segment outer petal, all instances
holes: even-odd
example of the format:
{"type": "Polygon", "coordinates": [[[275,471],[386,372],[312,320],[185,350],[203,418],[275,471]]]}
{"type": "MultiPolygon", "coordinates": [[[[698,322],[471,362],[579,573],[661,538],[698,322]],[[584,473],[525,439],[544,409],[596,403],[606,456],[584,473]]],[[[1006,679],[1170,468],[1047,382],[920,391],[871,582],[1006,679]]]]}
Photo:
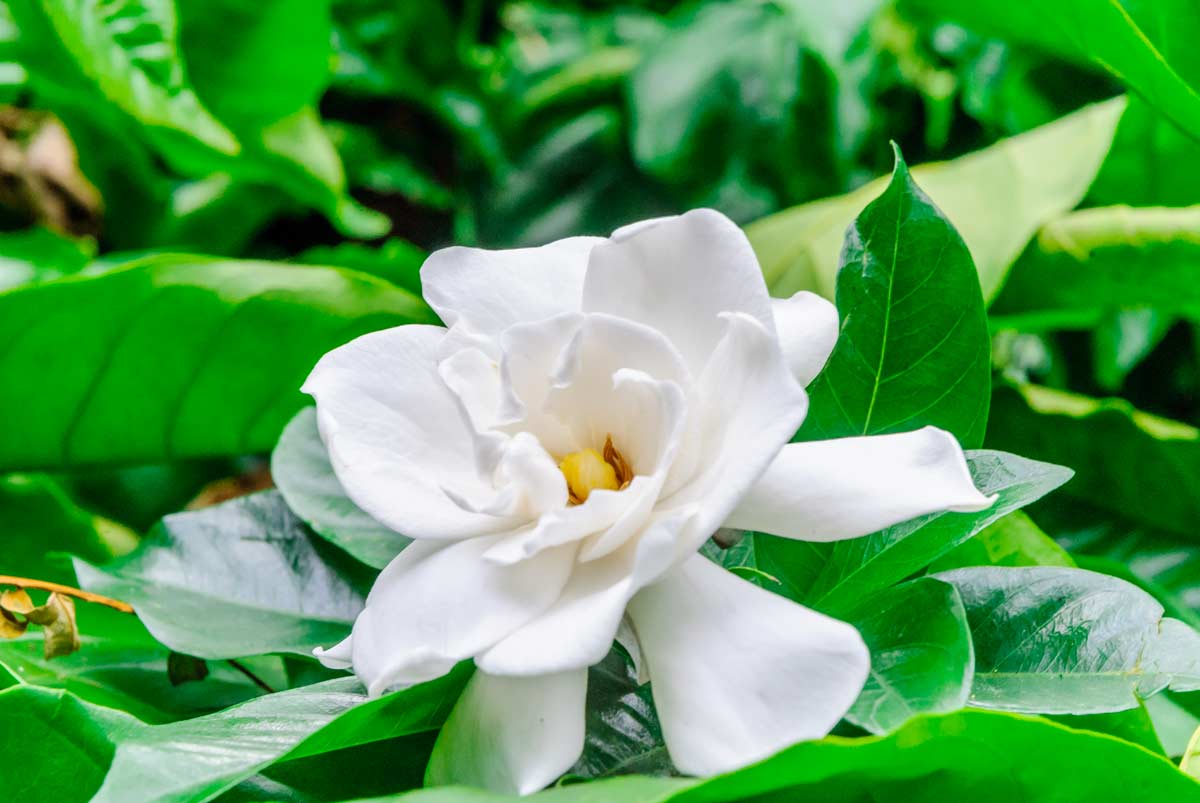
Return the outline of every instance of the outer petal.
{"type": "Polygon", "coordinates": [[[561,597],[544,612],[513,633],[477,659],[477,664],[486,671],[506,675],[533,675],[586,667],[602,660],[610,649],[629,600],[638,591],[661,576],[675,561],[677,539],[688,523],[688,515],[680,513],[654,520],[638,540],[625,543],[621,548],[598,559],[577,565],[561,597]]]}
{"type": "Polygon", "coordinates": [[[579,670],[528,678],[491,676],[479,670],[472,678],[439,735],[426,772],[426,785],[462,784],[485,788],[498,793],[529,795],[547,786],[573,765],[584,748],[587,669],[579,670]]]}
{"type": "Polygon", "coordinates": [[[857,631],[851,626],[795,604],[739,578],[698,555],[633,598],[629,609],[651,677],[654,699],[671,759],[685,774],[708,775],[728,771],[763,758],[795,742],[825,736],[856,699],[868,674],[870,656],[857,631]]]}
{"type": "Polygon", "coordinates": [[[423,296],[449,327],[460,321],[475,332],[495,335],[517,322],[541,320],[563,312],[578,311],[589,252],[604,239],[592,237],[575,237],[557,241],[541,247],[493,251],[456,246],[434,252],[421,267],[423,296]]]}
{"type": "Polygon", "coordinates": [[[720,527],[746,491],[754,485],[782,447],[792,437],[807,411],[807,396],[788,370],[773,331],[747,315],[727,312],[724,316],[724,336],[697,383],[689,404],[690,426],[667,479],[659,509],[672,509],[679,506],[696,506],[699,512],[693,522],[693,530],[680,542],[681,557],[698,549],[701,543],[720,527]]]}
{"type": "Polygon", "coordinates": [[[806,291],[801,291],[787,299],[772,299],[772,309],[780,343],[787,362],[795,378],[803,385],[808,385],[819,373],[827,361],[835,345],[839,332],[839,319],[836,307],[822,296],[806,291]]]}
{"type": "Polygon", "coordinates": [[[488,499],[496,489],[476,471],[474,436],[458,411],[459,400],[439,375],[438,365],[446,329],[430,326],[409,325],[367,334],[323,356],[302,388],[316,398],[319,427],[337,477],[349,497],[379,522],[410,537],[422,539],[459,538],[511,528],[513,521],[464,510],[442,490],[448,487],[465,499],[488,499]]]}
{"type": "Polygon", "coordinates": [[[380,574],[354,626],[351,639],[318,656],[334,667],[344,666],[348,654],[357,675],[375,696],[396,685],[423,682],[448,672],[457,662],[483,652],[550,606],[559,596],[570,573],[576,551],[574,545],[546,550],[519,564],[504,566],[483,559],[482,555],[497,541],[498,535],[469,539],[447,545],[418,541],[405,550],[380,574]]]}
{"type": "Polygon", "coordinates": [[[965,512],[987,509],[994,500],[976,491],[959,445],[952,435],[933,426],[906,433],[788,444],[725,522],[731,528],[761,531],[799,540],[831,541],[858,537],[921,515],[945,510],[965,512]]]}
{"type": "Polygon", "coordinates": [[[716,317],[727,310],[751,315],[773,332],[771,304],[757,259],[741,228],[717,211],[700,209],[675,217],[640,223],[617,231],[609,241],[592,249],[583,290],[583,311],[608,313],[656,328],[671,340],[697,375],[722,335],[716,317]]]}

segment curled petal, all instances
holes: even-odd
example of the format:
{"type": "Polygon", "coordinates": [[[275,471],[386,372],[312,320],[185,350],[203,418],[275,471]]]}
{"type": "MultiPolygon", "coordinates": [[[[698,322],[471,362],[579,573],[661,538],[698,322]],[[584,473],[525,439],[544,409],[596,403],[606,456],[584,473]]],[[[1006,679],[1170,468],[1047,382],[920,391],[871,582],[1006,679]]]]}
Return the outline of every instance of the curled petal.
{"type": "Polygon", "coordinates": [[[773,332],[771,304],[758,261],[742,230],[722,214],[710,209],[697,209],[680,216],[647,221],[615,231],[610,240],[596,246],[591,252],[583,289],[583,311],[606,313],[650,326],[662,332],[682,354],[691,370],[698,375],[722,335],[716,319],[720,313],[730,311],[748,314],[773,332]]]}
{"type": "Polygon", "coordinates": [[[449,327],[461,322],[474,332],[495,336],[513,324],[544,319],[565,312],[579,311],[587,260],[592,248],[605,240],[592,237],[572,237],[539,247],[494,251],[457,246],[435,251],[421,268],[423,296],[449,327]]]}
{"type": "Polygon", "coordinates": [[[798,540],[831,541],[859,537],[918,516],[939,511],[971,512],[989,508],[995,497],[984,497],[974,486],[962,450],[951,434],[931,426],[913,432],[787,444],[725,522],[730,528],[760,531],[798,540]]]}
{"type": "Polygon", "coordinates": [[[825,736],[855,701],[865,681],[871,663],[867,649],[854,627],[803,607],[737,577],[696,554],[685,563],[633,598],[629,610],[652,683],[653,695],[669,753],[676,766],[687,774],[708,775],[729,771],[764,758],[793,743],[825,736]]]}
{"type": "Polygon", "coordinates": [[[447,386],[438,370],[447,331],[439,327],[411,325],[370,333],[326,354],[312,371],[302,389],[316,398],[319,429],[338,479],[349,497],[376,520],[407,536],[423,539],[454,539],[510,529],[512,521],[466,510],[443,492],[447,486],[464,499],[489,498],[496,491],[491,481],[477,472],[475,435],[457,410],[461,400],[447,386]]]}
{"type": "Polygon", "coordinates": [[[814,293],[802,291],[787,299],[772,299],[773,314],[780,343],[791,372],[800,384],[807,386],[819,373],[827,361],[836,343],[839,331],[839,319],[836,307],[826,299],[814,293]]]}
{"type": "Polygon", "coordinates": [[[525,795],[541,790],[567,771],[583,752],[585,733],[586,668],[530,678],[492,676],[480,670],[473,676],[440,733],[426,772],[427,785],[471,785],[500,793],[525,795]]]}

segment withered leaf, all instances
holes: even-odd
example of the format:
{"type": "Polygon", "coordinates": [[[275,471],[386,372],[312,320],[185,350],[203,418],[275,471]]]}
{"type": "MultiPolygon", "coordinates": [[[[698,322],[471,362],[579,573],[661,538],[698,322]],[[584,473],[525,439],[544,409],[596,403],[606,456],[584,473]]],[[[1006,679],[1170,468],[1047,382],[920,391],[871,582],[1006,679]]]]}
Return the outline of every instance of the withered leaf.
{"type": "Polygon", "coordinates": [[[8,611],[4,609],[0,608],[0,638],[9,639],[17,638],[24,634],[27,628],[27,622],[20,620],[8,611]]]}
{"type": "Polygon", "coordinates": [[[35,609],[36,607],[26,591],[18,588],[6,590],[0,594],[0,608],[7,612],[16,614],[27,615],[35,609]]]}
{"type": "Polygon", "coordinates": [[[80,648],[80,641],[76,618],[74,603],[70,597],[57,593],[52,593],[46,604],[27,613],[27,619],[31,622],[42,626],[44,639],[44,655],[47,660],[71,654],[80,648]]]}

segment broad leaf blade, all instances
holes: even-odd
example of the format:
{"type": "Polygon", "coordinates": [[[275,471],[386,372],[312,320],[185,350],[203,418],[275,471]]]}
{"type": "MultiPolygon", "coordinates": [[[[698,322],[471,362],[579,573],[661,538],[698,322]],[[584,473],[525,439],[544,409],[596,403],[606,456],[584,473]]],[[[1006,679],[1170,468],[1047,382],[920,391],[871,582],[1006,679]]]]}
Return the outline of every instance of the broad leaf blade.
{"type": "Polygon", "coordinates": [[[966,448],[981,445],[986,425],[990,391],[990,340],[978,278],[966,245],[950,223],[912,179],[897,148],[895,173],[885,192],[862,212],[847,232],[837,284],[837,303],[842,320],[838,341],[828,363],[811,388],[811,408],[799,436],[808,440],[909,431],[931,424],[952,432],[966,448]]]}
{"type": "Polygon", "coordinates": [[[167,516],[134,553],[101,569],[78,560],[75,567],[81,584],[89,590],[131,603],[153,636],[173,650],[202,658],[217,659],[282,652],[310,655],[314,648],[331,646],[345,637],[363,604],[363,571],[314,537],[287,507],[278,492],[263,492],[200,511],[167,516]]]}

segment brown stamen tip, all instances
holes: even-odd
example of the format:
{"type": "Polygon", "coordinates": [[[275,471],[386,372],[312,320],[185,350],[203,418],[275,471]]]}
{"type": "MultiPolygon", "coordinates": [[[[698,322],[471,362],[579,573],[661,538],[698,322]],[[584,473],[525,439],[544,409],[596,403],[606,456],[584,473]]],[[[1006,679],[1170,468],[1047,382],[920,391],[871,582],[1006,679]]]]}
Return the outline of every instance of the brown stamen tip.
{"type": "Polygon", "coordinates": [[[624,457],[614,446],[610,433],[606,438],[602,456],[606,462],[613,467],[620,490],[626,488],[632,480],[633,472],[624,457]]]}

